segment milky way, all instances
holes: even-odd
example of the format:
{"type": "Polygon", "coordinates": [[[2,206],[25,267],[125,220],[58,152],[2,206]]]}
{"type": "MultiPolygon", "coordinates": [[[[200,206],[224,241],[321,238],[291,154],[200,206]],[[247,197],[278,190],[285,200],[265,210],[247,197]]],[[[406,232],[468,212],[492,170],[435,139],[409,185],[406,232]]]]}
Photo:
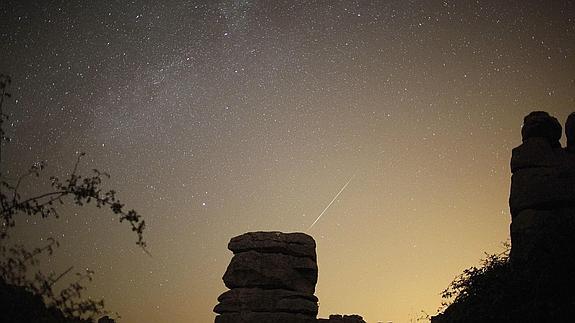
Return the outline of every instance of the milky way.
{"type": "Polygon", "coordinates": [[[217,296],[225,289],[221,278],[232,255],[225,247],[232,236],[255,230],[305,231],[350,174],[356,174],[353,182],[329,210],[329,221],[319,221],[312,232],[318,246],[320,317],[336,312],[362,314],[367,321],[407,322],[424,311],[433,314],[441,302],[439,294],[462,269],[476,264],[485,252],[497,252],[508,236],[509,150],[520,143],[521,118],[532,110],[546,110],[562,121],[575,107],[575,7],[572,1],[413,1],[135,1],[129,2],[73,1],[7,1],[0,4],[0,73],[12,75],[12,98],[4,108],[12,117],[7,131],[14,140],[3,148],[3,166],[11,176],[23,172],[25,166],[39,160],[48,160],[47,174],[65,175],[72,167],[77,152],[87,152],[81,166],[84,172],[96,167],[111,174],[109,186],[116,189],[123,202],[143,213],[149,226],[144,234],[153,257],[146,256],[135,244],[135,236],[112,215],[89,208],[65,207],[59,220],[28,219],[21,221],[14,238],[36,246],[42,237],[57,236],[62,246],[56,255],[44,263],[47,270],[89,267],[97,272],[88,294],[105,298],[108,309],[121,313],[124,322],[210,322],[217,296]]]}

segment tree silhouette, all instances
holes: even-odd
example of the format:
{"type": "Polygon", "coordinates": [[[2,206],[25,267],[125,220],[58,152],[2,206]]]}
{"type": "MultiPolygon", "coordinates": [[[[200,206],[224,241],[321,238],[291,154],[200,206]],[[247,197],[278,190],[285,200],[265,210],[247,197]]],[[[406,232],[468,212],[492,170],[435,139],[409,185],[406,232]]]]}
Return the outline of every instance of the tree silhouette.
{"type": "Polygon", "coordinates": [[[453,304],[463,304],[480,295],[496,295],[500,287],[497,283],[504,278],[505,274],[509,269],[509,253],[510,249],[509,244],[506,244],[506,250],[499,254],[486,254],[479,267],[473,266],[464,270],[462,274],[458,275],[441,294],[442,298],[446,301],[442,302],[442,306],[447,307],[453,304]]]}
{"type": "Polygon", "coordinates": [[[572,274],[573,258],[561,259],[557,262],[541,263],[542,271],[534,271],[529,267],[522,267],[514,264],[509,254],[511,245],[507,244],[504,253],[487,255],[479,267],[472,267],[465,270],[440,294],[445,300],[439,314],[431,318],[431,323],[486,322],[572,322],[575,315],[575,297],[573,293],[575,282],[572,274]]]}
{"type": "Polygon", "coordinates": [[[513,322],[518,316],[515,310],[510,311],[509,306],[519,299],[524,291],[522,280],[513,273],[509,260],[510,244],[505,242],[505,251],[498,254],[486,254],[479,267],[473,266],[465,270],[452,281],[446,289],[440,294],[444,300],[437,316],[431,318],[431,323],[472,322],[513,322]]]}
{"type": "MultiPolygon", "coordinates": [[[[127,222],[137,237],[136,244],[147,253],[146,244],[143,238],[145,223],[140,214],[132,209],[127,210],[116,195],[116,191],[102,189],[104,181],[111,176],[94,168],[89,175],[81,175],[78,169],[84,153],[79,153],[70,175],[63,179],[54,176],[50,176],[50,186],[47,190],[23,194],[20,189],[24,182],[37,180],[47,165],[42,161],[34,164],[23,174],[15,179],[11,180],[4,177],[2,166],[2,143],[10,141],[4,129],[4,125],[9,119],[2,106],[11,96],[9,90],[11,80],[9,76],[0,74],[0,289],[9,289],[20,288],[32,294],[41,296],[47,308],[58,308],[65,317],[73,319],[87,318],[92,319],[104,313],[102,300],[82,299],[82,292],[85,288],[85,283],[91,280],[92,271],[76,274],[76,280],[66,287],[57,291],[54,286],[62,277],[72,272],[73,266],[58,275],[54,273],[46,274],[38,271],[31,277],[31,270],[38,265],[40,255],[51,255],[59,245],[55,239],[49,237],[47,245],[38,247],[30,251],[22,245],[9,246],[7,242],[11,228],[15,227],[17,218],[26,215],[44,218],[59,217],[58,208],[66,203],[84,206],[92,204],[99,208],[107,208],[123,222],[127,222]]],[[[0,305],[6,305],[4,300],[0,300],[0,305]]]]}

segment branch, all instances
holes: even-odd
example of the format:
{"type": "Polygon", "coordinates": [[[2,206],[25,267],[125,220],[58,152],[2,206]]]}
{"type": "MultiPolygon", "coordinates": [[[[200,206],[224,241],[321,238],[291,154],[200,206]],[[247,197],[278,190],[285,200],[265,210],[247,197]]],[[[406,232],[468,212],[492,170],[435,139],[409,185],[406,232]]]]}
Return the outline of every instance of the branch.
{"type": "Polygon", "coordinates": [[[52,286],[56,283],[64,276],[70,272],[73,268],[73,266],[70,266],[68,269],[63,272],[58,276],[54,279],[52,279],[52,283],[51,281],[50,286],[52,286]]]}
{"type": "MultiPolygon", "coordinates": [[[[102,177],[109,177],[109,175],[94,169],[94,175],[84,178],[77,174],[80,160],[84,153],[80,153],[77,158],[72,171],[67,179],[63,183],[56,177],[50,177],[54,191],[41,194],[20,201],[20,195],[17,191],[24,180],[32,174],[38,175],[40,171],[44,169],[44,163],[32,166],[27,173],[21,176],[18,180],[17,184],[13,187],[2,181],[8,189],[12,190],[12,199],[8,200],[0,191],[0,202],[1,208],[0,213],[5,221],[6,227],[11,227],[15,226],[14,217],[18,212],[22,212],[32,215],[38,214],[43,217],[47,217],[53,214],[57,217],[58,213],[52,204],[57,201],[63,204],[63,199],[67,197],[71,197],[76,205],[83,206],[94,201],[97,208],[105,207],[109,207],[113,213],[119,215],[120,222],[126,221],[130,223],[132,231],[136,233],[138,238],[137,243],[149,256],[150,254],[146,249],[146,244],[143,238],[143,231],[145,228],[145,222],[137,212],[133,210],[125,211],[124,206],[116,197],[116,192],[112,190],[102,193],[102,177]]],[[[5,227],[0,238],[7,236],[5,227]]]]}

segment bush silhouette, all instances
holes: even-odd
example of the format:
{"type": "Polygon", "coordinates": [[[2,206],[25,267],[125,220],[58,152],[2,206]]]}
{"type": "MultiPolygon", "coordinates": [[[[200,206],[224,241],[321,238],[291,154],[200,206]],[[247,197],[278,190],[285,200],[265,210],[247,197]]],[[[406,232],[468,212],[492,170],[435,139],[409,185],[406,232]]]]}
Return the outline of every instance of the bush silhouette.
{"type": "Polygon", "coordinates": [[[84,299],[82,296],[86,283],[91,280],[92,271],[75,274],[75,280],[64,288],[56,288],[56,284],[62,277],[71,273],[73,266],[59,274],[37,271],[32,276],[32,269],[38,266],[40,255],[51,255],[60,244],[52,238],[48,238],[48,244],[30,250],[22,245],[10,245],[9,238],[10,231],[16,224],[16,219],[23,216],[30,216],[40,218],[59,217],[58,208],[67,203],[82,206],[94,205],[98,208],[106,208],[122,222],[127,222],[137,238],[136,244],[147,252],[143,235],[145,223],[140,214],[131,209],[127,210],[116,195],[116,191],[102,189],[104,181],[111,176],[94,168],[89,175],[80,174],[79,167],[83,153],[79,153],[70,175],[62,179],[54,176],[50,177],[50,188],[44,191],[38,190],[24,195],[20,190],[22,185],[27,181],[39,180],[41,173],[45,171],[46,166],[45,162],[37,162],[20,176],[12,180],[5,177],[2,171],[2,143],[10,141],[3,126],[10,117],[3,110],[4,102],[11,97],[9,90],[11,80],[9,76],[0,74],[0,219],[1,223],[0,232],[0,322],[88,322],[105,313],[103,300],[84,299]]]}

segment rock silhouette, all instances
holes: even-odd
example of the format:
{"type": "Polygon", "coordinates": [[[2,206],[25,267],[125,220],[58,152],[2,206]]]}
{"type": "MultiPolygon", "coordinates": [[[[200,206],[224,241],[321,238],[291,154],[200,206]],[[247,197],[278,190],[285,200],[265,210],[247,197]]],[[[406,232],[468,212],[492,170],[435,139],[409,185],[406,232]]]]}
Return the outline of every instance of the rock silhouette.
{"type": "Polygon", "coordinates": [[[565,127],[568,147],[562,148],[559,142],[562,130],[557,119],[542,111],[535,111],[525,117],[522,129],[522,144],[512,150],[511,167],[512,176],[509,203],[512,220],[510,227],[511,239],[511,249],[508,262],[484,274],[481,288],[475,287],[477,294],[469,295],[462,301],[451,305],[441,314],[432,318],[432,323],[471,322],[572,322],[575,315],[575,275],[575,182],[575,112],[568,117],[565,127]]]}
{"type": "Polygon", "coordinates": [[[256,232],[250,232],[231,239],[228,247],[234,255],[223,277],[223,281],[230,290],[224,293],[218,298],[219,304],[214,308],[215,312],[221,314],[216,317],[216,323],[238,322],[285,322],[302,323],[315,322],[318,311],[317,299],[314,295],[318,274],[318,270],[316,261],[315,242],[310,236],[302,233],[256,232]]]}
{"type": "Polygon", "coordinates": [[[215,305],[214,312],[221,314],[216,316],[215,323],[313,323],[320,322],[347,323],[359,323],[365,321],[358,315],[347,316],[333,315],[328,319],[316,319],[318,312],[318,299],[314,294],[318,276],[316,249],[316,243],[312,237],[303,233],[259,232],[250,232],[239,236],[232,238],[228,245],[228,249],[232,251],[234,255],[223,277],[224,284],[230,289],[218,297],[219,304],[215,305]]]}
{"type": "Polygon", "coordinates": [[[223,278],[225,284],[229,289],[240,288],[249,288],[278,289],[296,291],[313,295],[317,278],[317,265],[314,259],[303,257],[299,257],[275,253],[263,253],[255,251],[246,251],[234,255],[223,278]]]}
{"type": "Polygon", "coordinates": [[[567,140],[567,151],[571,153],[575,153],[575,112],[574,112],[569,115],[569,116],[566,122],[565,128],[565,132],[567,140]]]}
{"type": "MultiPolygon", "coordinates": [[[[556,119],[543,112],[533,112],[525,118],[522,131],[523,143],[512,151],[511,169],[512,173],[509,203],[512,216],[511,231],[511,261],[515,266],[523,267],[527,270],[539,270],[552,264],[560,265],[568,255],[575,256],[574,236],[575,232],[575,154],[557,144],[561,136],[561,128],[556,119]]],[[[565,127],[568,138],[573,136],[573,124],[575,114],[571,114],[565,127]]]]}
{"type": "MultiPolygon", "coordinates": [[[[553,138],[547,133],[540,132],[529,138],[523,137],[523,143],[512,151],[511,168],[512,172],[510,197],[509,202],[513,221],[510,226],[511,242],[510,263],[512,272],[522,280],[523,285],[530,289],[525,293],[530,296],[530,309],[525,309],[525,314],[537,321],[560,322],[572,321],[575,314],[575,299],[573,292],[575,285],[575,219],[575,164],[574,135],[575,112],[568,117],[565,127],[568,146],[564,149],[557,145],[557,127],[555,118],[542,116],[540,121],[549,125],[553,124],[553,138]]],[[[532,120],[525,119],[524,127],[531,127],[532,120]]]]}
{"type": "Polygon", "coordinates": [[[533,111],[524,118],[524,122],[521,131],[523,143],[524,142],[532,138],[542,138],[548,141],[554,148],[561,147],[559,141],[562,134],[562,128],[558,120],[547,113],[543,111],[533,111]]]}
{"type": "Polygon", "coordinates": [[[329,319],[318,319],[318,323],[320,322],[325,323],[365,323],[365,322],[361,316],[357,315],[331,315],[330,314],[329,319]]]}
{"type": "Polygon", "coordinates": [[[303,233],[293,233],[287,234],[276,232],[250,232],[231,239],[227,247],[235,253],[239,253],[247,251],[254,251],[262,253],[281,254],[309,258],[316,262],[317,257],[315,249],[316,245],[314,239],[303,233]]]}

